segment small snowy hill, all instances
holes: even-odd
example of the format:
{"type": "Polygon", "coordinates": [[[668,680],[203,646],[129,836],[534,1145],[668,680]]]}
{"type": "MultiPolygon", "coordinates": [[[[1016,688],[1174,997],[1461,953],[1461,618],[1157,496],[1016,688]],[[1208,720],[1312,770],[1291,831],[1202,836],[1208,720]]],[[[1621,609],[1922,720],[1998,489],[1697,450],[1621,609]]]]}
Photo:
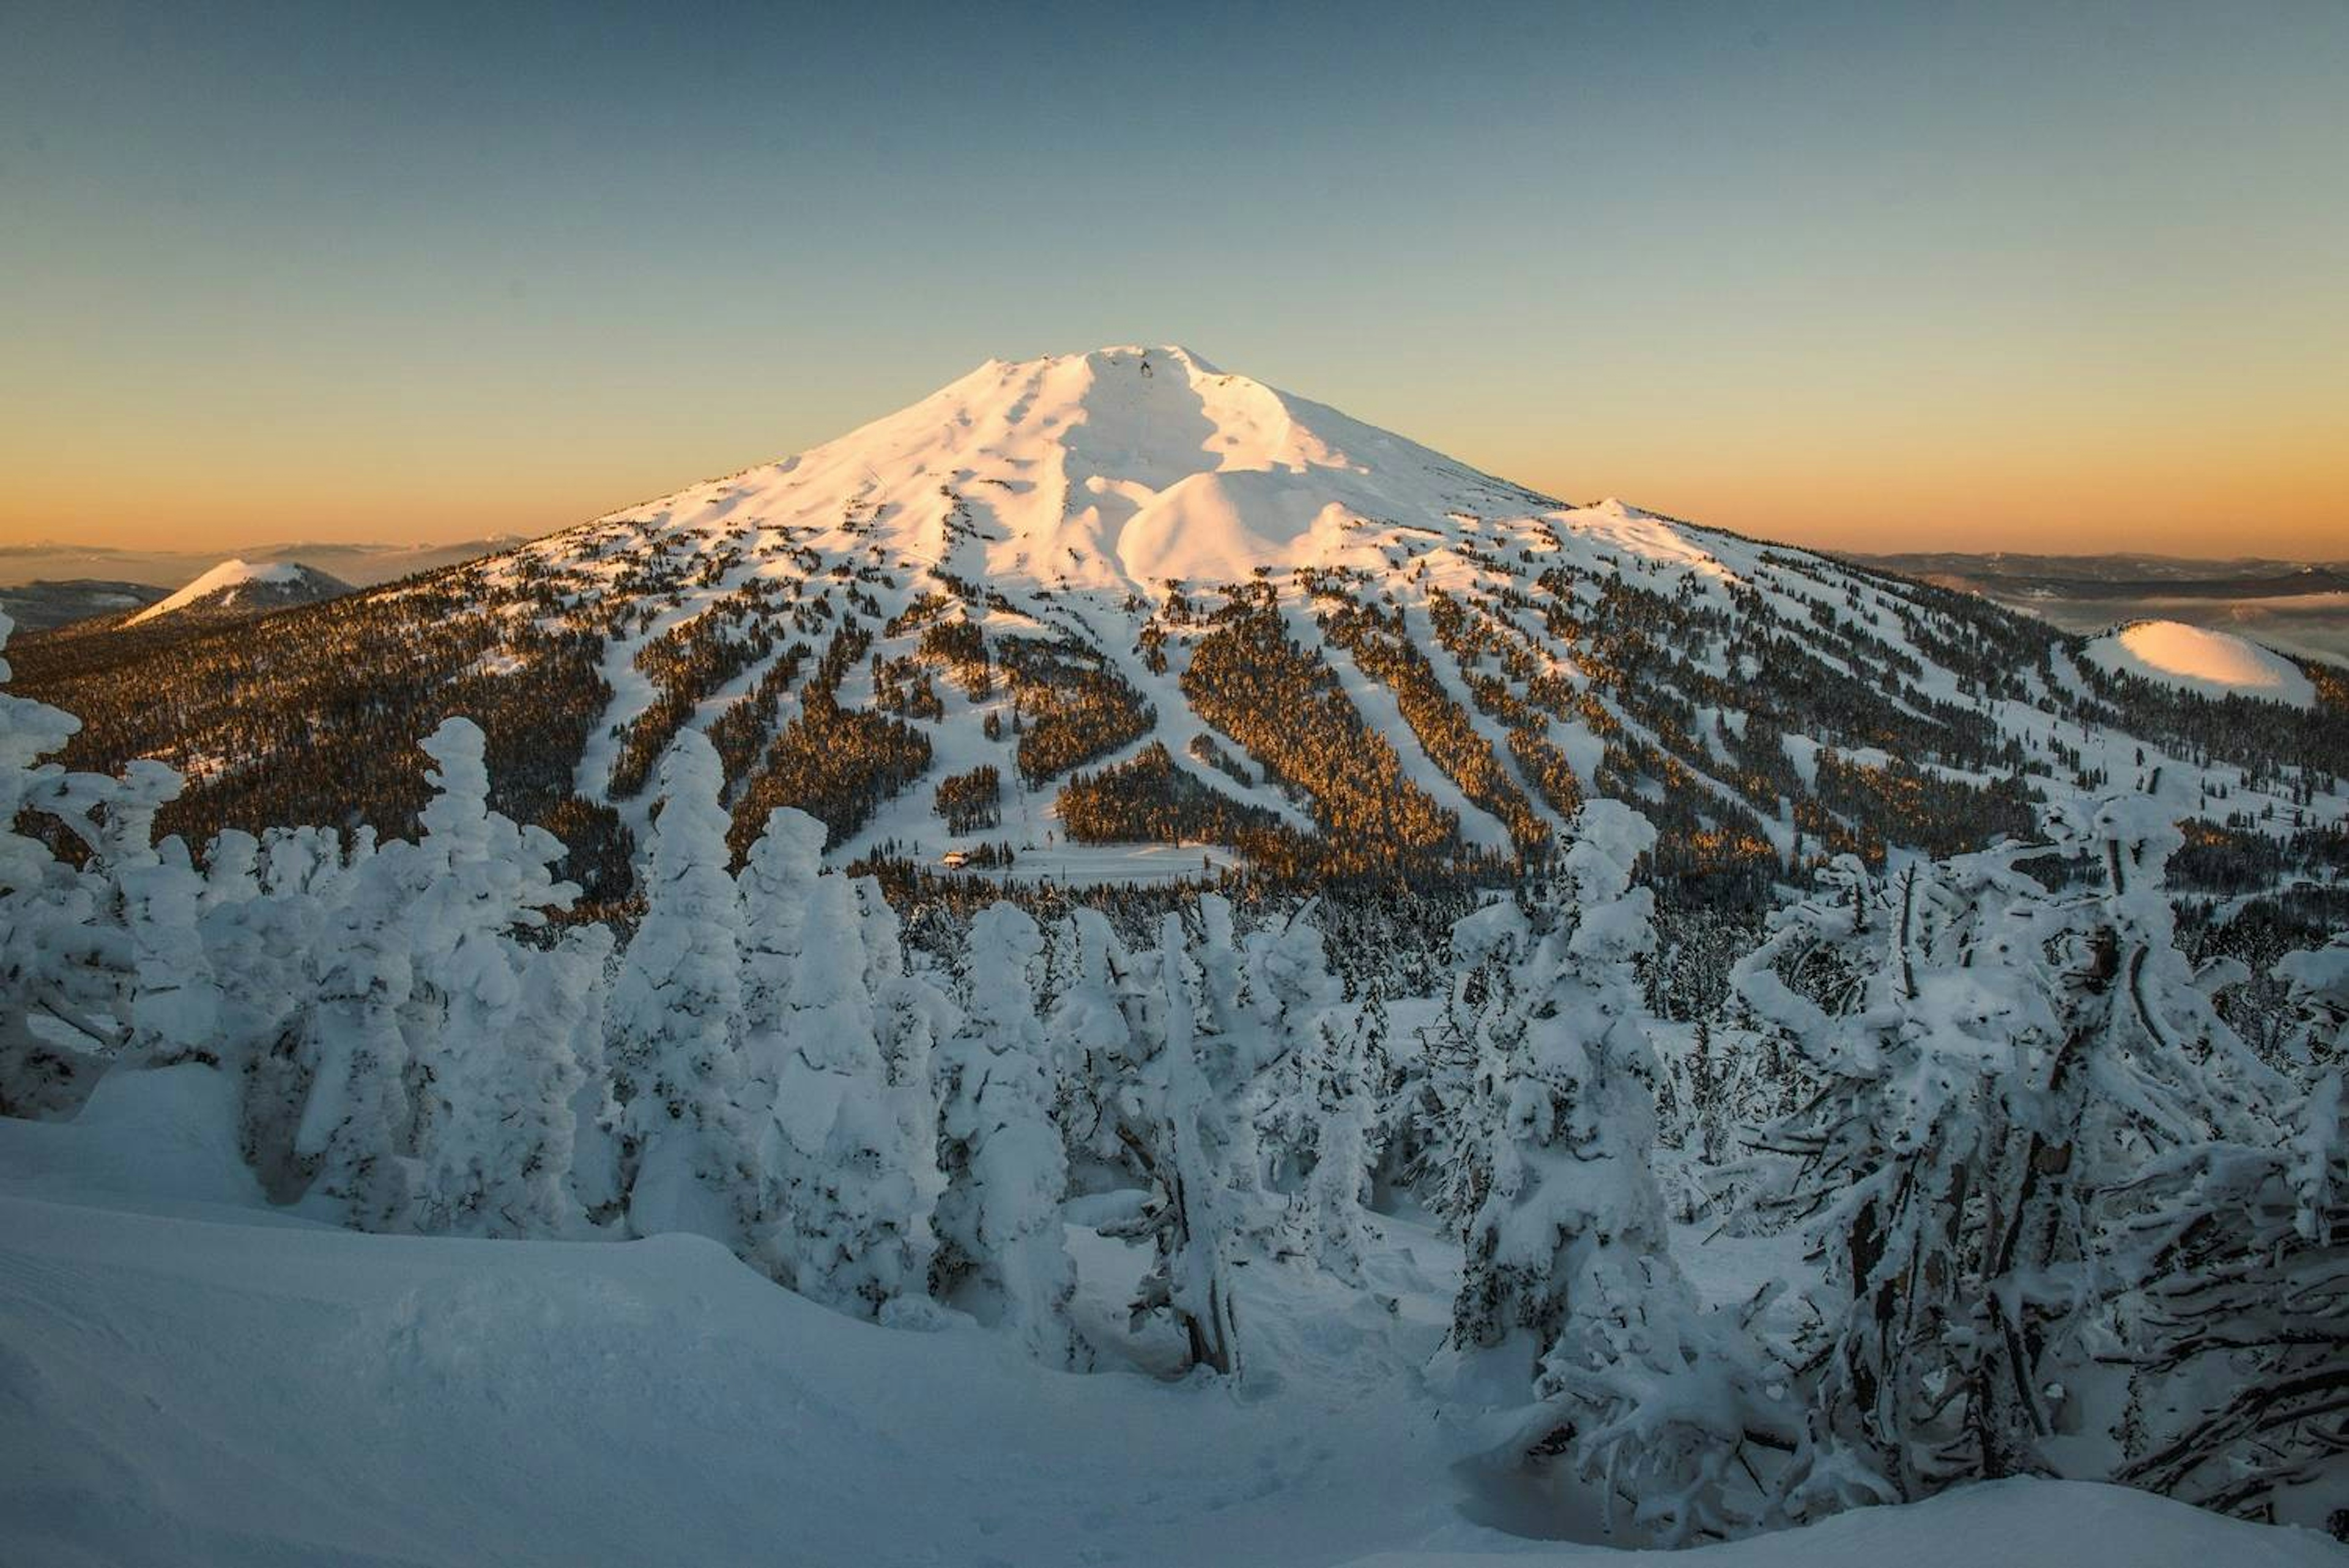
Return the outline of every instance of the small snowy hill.
{"type": "Polygon", "coordinates": [[[2236,695],[2265,699],[2307,709],[2316,701],[2313,681],[2291,660],[2240,636],[2170,620],[2147,620],[2128,625],[2090,641],[2084,657],[2104,670],[2139,676],[2209,696],[2236,695]]]}
{"type": "Polygon", "coordinates": [[[313,567],[289,561],[253,564],[239,558],[220,563],[171,595],[129,617],[124,625],[139,625],[169,616],[217,618],[287,607],[341,596],[351,591],[350,586],[313,567]]]}
{"type": "MultiPolygon", "coordinates": [[[[233,1096],[210,1067],[111,1075],[74,1123],[0,1122],[0,1561],[30,1564],[834,1564],[1160,1565],[1599,1568],[1630,1560],[1614,1550],[1521,1539],[1487,1525],[1457,1460],[1471,1437],[1408,1390],[1393,1339],[1441,1327],[1262,1297],[1257,1333],[1311,1348],[1274,1397],[1236,1397],[1216,1381],[1046,1372],[967,1320],[929,1334],[881,1328],[826,1311],[767,1282],[711,1241],[678,1235],[629,1243],[470,1241],[356,1234],[267,1208],[235,1150],[233,1096]]],[[[2312,1534],[2239,1523],[2147,1495],[2077,1483],[2011,1481],[1691,1554],[1697,1568],[2314,1568],[2341,1562],[2339,1549],[2312,1534]]],[[[1123,1302],[1131,1279],[1087,1280],[1103,1313],[1123,1302]]]]}

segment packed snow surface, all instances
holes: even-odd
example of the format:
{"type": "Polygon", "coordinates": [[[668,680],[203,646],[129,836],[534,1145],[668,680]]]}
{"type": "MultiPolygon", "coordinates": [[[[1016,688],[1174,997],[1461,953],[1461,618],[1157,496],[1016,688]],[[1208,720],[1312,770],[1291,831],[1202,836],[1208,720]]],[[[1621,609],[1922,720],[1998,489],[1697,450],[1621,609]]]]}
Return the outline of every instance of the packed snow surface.
{"type": "MultiPolygon", "coordinates": [[[[1456,1467],[1460,1437],[1414,1392],[1441,1301],[1257,1300],[1259,1344],[1280,1349],[1278,1379],[1239,1394],[1211,1378],[1165,1384],[1136,1366],[1079,1376],[1042,1371],[999,1337],[957,1318],[929,1334],[856,1323],[771,1283],[709,1241],[674,1235],[630,1243],[510,1242],[361,1235],[266,1209],[236,1157],[231,1090],[210,1067],[112,1075],[73,1123],[0,1122],[0,1561],[31,1563],[367,1563],[1378,1564],[1390,1568],[1619,1562],[1620,1552],[1511,1535],[1489,1525],[1456,1467]]],[[[2082,1484],[2014,1481],[1695,1553],[1698,1568],[2077,1568],[2339,1563],[2339,1549],[2312,1535],[2237,1523],[2147,1495],[2082,1484]]],[[[1072,1225],[1088,1287],[1103,1305],[1129,1285],[1102,1261],[1124,1250],[1072,1225]]],[[[1401,1271],[1424,1237],[1394,1248],[1401,1271]]]]}
{"type": "Polygon", "coordinates": [[[2148,620],[2133,624],[2091,641],[2085,656],[2105,670],[2135,674],[2212,696],[2239,695],[2269,699],[2302,707],[2313,706],[2316,698],[2313,681],[2290,660],[2250,640],[2230,633],[2169,620],[2148,620]]]}
{"type": "Polygon", "coordinates": [[[243,591],[256,587],[295,587],[313,575],[309,569],[295,562],[253,563],[233,558],[219,564],[171,595],[131,617],[126,624],[138,624],[216,598],[232,603],[243,591]]]}

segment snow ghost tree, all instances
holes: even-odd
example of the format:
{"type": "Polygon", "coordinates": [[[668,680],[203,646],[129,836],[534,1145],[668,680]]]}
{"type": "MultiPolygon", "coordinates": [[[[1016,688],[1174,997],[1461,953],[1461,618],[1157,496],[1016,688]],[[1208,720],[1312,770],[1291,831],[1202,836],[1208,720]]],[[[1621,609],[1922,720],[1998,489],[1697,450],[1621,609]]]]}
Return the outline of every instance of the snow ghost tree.
{"type": "Polygon", "coordinates": [[[1154,1048],[1154,998],[1140,979],[1135,964],[1100,910],[1081,907],[1071,913],[1054,948],[1066,971],[1045,1026],[1056,1073],[1055,1116],[1071,1163],[1079,1170],[1123,1167],[1131,1158],[1130,1142],[1151,1118],[1141,1102],[1140,1064],[1154,1048]]]}
{"type": "Polygon", "coordinates": [[[119,918],[129,940],[127,1058],[147,1064],[165,1064],[191,1059],[212,1059],[221,1001],[199,923],[204,885],[182,842],[175,836],[158,846],[152,842],[156,812],[181,793],[181,775],[161,763],[141,759],[130,763],[109,800],[103,872],[112,885],[119,918]]]}
{"type": "MultiPolygon", "coordinates": [[[[1208,1064],[1236,1061],[1235,1046],[1202,1035],[1222,1025],[1216,1002],[1217,981],[1235,976],[1238,956],[1230,948],[1227,908],[1221,921],[1203,919],[1198,946],[1208,950],[1195,966],[1181,916],[1164,916],[1154,968],[1161,1005],[1149,1018],[1150,1038],[1136,1044],[1135,1117],[1118,1127],[1137,1171],[1148,1184],[1149,1199],[1133,1222],[1104,1228],[1105,1234],[1153,1241],[1154,1265],[1142,1281],[1133,1310],[1135,1324],[1164,1313],[1184,1333],[1189,1362],[1231,1376],[1242,1370],[1237,1316],[1231,1288],[1236,1239],[1247,1228],[1232,1168],[1239,1111],[1218,1089],[1208,1064]]],[[[1226,1007],[1237,1004],[1237,984],[1224,993],[1226,1007]]]]}
{"type": "Polygon", "coordinates": [[[953,1003],[913,958],[927,962],[927,955],[909,955],[903,942],[900,921],[875,878],[867,876],[852,880],[867,961],[867,981],[874,996],[876,1040],[885,1070],[885,1106],[894,1123],[895,1137],[885,1161],[911,1179],[914,1193],[907,1221],[916,1231],[934,1231],[930,1220],[945,1183],[936,1161],[938,1109],[933,1066],[936,1044],[960,1022],[953,1003]]]}
{"type": "Polygon", "coordinates": [[[1495,1099],[1488,1182],[1472,1222],[1453,1334],[1457,1352],[1530,1387],[1532,1408],[1511,1447],[1534,1457],[1562,1452],[1604,1490],[1609,1514],[1628,1501],[1630,1525],[1659,1542],[1678,1543],[1742,1529],[1763,1511],[1751,1482],[1754,1451],[1793,1446],[1763,1367],[1745,1342],[1749,1315],[1706,1314],[1671,1256],[1664,1203],[1654,1176],[1656,1066],[1636,961],[1652,944],[1651,893],[1630,886],[1636,861],[1653,844],[1653,827],[1620,803],[1594,799],[1578,813],[1556,906],[1543,909],[1515,988],[1528,1002],[1523,1027],[1491,1040],[1496,1058],[1478,1075],[1495,1099]]]}
{"type": "Polygon", "coordinates": [[[942,1295],[964,1279],[987,1286],[999,1304],[1001,1321],[1040,1359],[1059,1366],[1081,1366],[1087,1356],[1067,1317],[1076,1279],[1062,1235],[1061,1208],[1067,1192],[1067,1164],[1059,1131],[1051,1122],[1052,1086],[1028,976],[1042,950],[1042,936],[1030,916],[1009,903],[995,903],[971,922],[968,952],[968,995],[963,1020],[938,1049],[939,1149],[947,1183],[936,1214],[940,1250],[933,1272],[942,1295]]]}
{"type": "Polygon", "coordinates": [[[744,913],[743,978],[743,1056],[758,1104],[771,1107],[790,1045],[791,997],[803,950],[805,925],[819,874],[826,828],[813,817],[790,807],[771,811],[737,877],[744,913]]]}
{"type": "Polygon", "coordinates": [[[1532,949],[1531,929],[1525,912],[1516,902],[1504,899],[1454,923],[1451,933],[1454,970],[1440,1023],[1423,1047],[1415,1081],[1402,1085],[1389,1112],[1390,1160],[1438,1215],[1463,1232],[1485,1199],[1494,1144],[1492,1119],[1500,1105],[1489,1075],[1496,1064],[1513,1056],[1522,1040],[1531,1001],[1522,991],[1520,971],[1532,949]]]}
{"type": "Polygon", "coordinates": [[[282,1201],[296,1196],[309,1180],[295,1140],[309,1090],[305,1044],[316,1002],[315,989],[331,906],[325,893],[342,878],[345,859],[330,836],[275,829],[262,840],[233,831],[219,835],[211,848],[200,924],[219,985],[220,1012],[214,1048],[222,1068],[242,1081],[241,1145],[266,1191],[282,1201]]]}
{"type": "Polygon", "coordinates": [[[554,878],[550,867],[564,849],[550,835],[489,811],[483,735],[469,720],[450,719],[424,742],[437,794],[420,815],[424,833],[415,857],[425,878],[409,905],[419,990],[429,989],[430,1064],[418,1137],[423,1168],[422,1223],[428,1230],[511,1236],[553,1233],[572,1220],[567,1182],[574,1143],[574,1097],[584,1076],[575,1055],[583,1007],[597,993],[591,982],[607,943],[581,935],[552,949],[523,948],[512,933],[544,925],[546,909],[567,908],[578,890],[554,878]]]}
{"type": "Polygon", "coordinates": [[[410,846],[398,845],[368,857],[336,891],[338,896],[323,925],[312,1003],[296,1052],[307,1088],[292,1149],[314,1192],[337,1201],[350,1225],[367,1230],[409,1229],[414,1224],[418,1181],[413,1151],[416,1113],[409,1075],[409,1051],[401,1019],[414,986],[408,934],[398,916],[405,888],[400,863],[410,846]]]}
{"type": "MultiPolygon", "coordinates": [[[[73,828],[74,801],[88,802],[88,789],[111,783],[90,775],[71,775],[46,758],[63,749],[79,729],[79,721],[59,710],[0,691],[0,1115],[64,1115],[78,1106],[124,1038],[118,1009],[128,950],[99,929],[96,880],[60,860],[42,840],[18,830],[25,813],[42,812],[73,828]]],[[[11,624],[0,615],[0,648],[5,644],[11,624]]],[[[0,657],[0,682],[9,678],[6,660],[0,657]]]]}
{"type": "Polygon", "coordinates": [[[1792,1185],[1759,1201],[1806,1224],[1826,1265],[1815,1302],[1825,1337],[1812,1400],[1818,1463],[1798,1507],[1921,1495],[1960,1480],[2043,1471],[2048,1440],[2068,1422],[2066,1369],[2080,1357],[2104,1264],[2093,1222],[2102,1199],[2147,1162],[2246,1122],[2258,1064],[2221,1024],[2173,946],[2159,867],[2175,834],[2157,814],[2111,801],[2053,824],[2095,883],[2069,895],[2050,894],[2022,865],[2047,851],[2013,846],[1902,869],[1855,913],[1833,898],[1795,906],[1738,974],[1744,1000],[1804,1051],[1826,1086],[1803,1109],[1766,1130],[1764,1145],[1797,1163],[1792,1185]],[[1790,954],[1816,953],[1821,932],[1842,932],[1854,987],[1821,988],[1833,1008],[1789,982],[1790,954]]]}
{"type": "Polygon", "coordinates": [[[663,757],[659,779],[661,807],[653,830],[645,883],[646,912],[624,956],[611,995],[608,1051],[630,1227],[640,1235],[665,1230],[690,1230],[739,1247],[757,1211],[756,1170],[742,1100],[746,1085],[735,1038],[741,1007],[741,913],[736,888],[727,870],[729,817],[719,800],[722,769],[708,738],[688,729],[663,757]]]}
{"type": "Polygon", "coordinates": [[[2129,1206],[2107,1219],[2111,1270],[2137,1286],[2120,1324],[2134,1366],[2127,1438],[2133,1452],[2117,1479],[2226,1511],[2272,1521],[2298,1493],[2332,1511],[2318,1520],[2338,1538],[2349,1539],[2349,1507],[2341,1490],[2342,1456],[2349,1450],[2349,1102],[2339,1049],[2349,950],[2338,939],[2326,949],[2288,955],[2280,964],[2301,1024],[2332,1039],[2315,1045],[2319,1071],[2311,1089],[2288,1095],[2277,1137],[2252,1143],[2230,1140],[2188,1146],[2155,1161],[2123,1188],[2129,1206]]]}
{"type": "Polygon", "coordinates": [[[2324,948],[2285,954],[2276,964],[2276,976],[2287,984],[2292,1003],[2292,1017],[2287,1032],[2288,1050],[2312,1080],[2349,1063],[2349,933],[2337,933],[2324,948]]]}
{"type": "Polygon", "coordinates": [[[1911,863],[1850,909],[1851,879],[1789,910],[1738,976],[1742,994],[1758,1015],[1804,1051],[1828,1087],[1803,1110],[1767,1129],[1763,1144],[1798,1163],[1792,1185],[1758,1201],[1807,1227],[1827,1266],[1819,1314],[1830,1337],[1816,1394],[1824,1462],[1810,1481],[1813,1508],[1917,1496],[1961,1474],[2011,1474],[2033,1466],[2032,1422],[2016,1407],[2019,1386],[2037,1375],[2005,1305],[2018,1299],[2002,1262],[2007,1222],[2044,1221],[2013,1204],[2052,1190],[2031,1170],[2031,1107],[2020,1091],[2056,1058],[2064,1033],[2036,966],[2046,938],[2044,900],[2018,864],[2030,851],[2004,848],[1940,865],[1911,863]],[[1858,992],[1828,988],[1836,1012],[1795,989],[1782,973],[1791,954],[1816,963],[1828,950],[1848,959],[1858,992]],[[1992,1231],[1963,1222],[1969,1210],[1983,1215],[1992,1231]]]}
{"type": "Polygon", "coordinates": [[[1374,1234],[1369,1217],[1376,1106],[1373,1088],[1383,1063],[1382,1016],[1372,995],[1357,1013],[1352,1028],[1342,1027],[1329,1012],[1318,1016],[1301,1081],[1309,1092],[1313,1114],[1309,1162],[1297,1208],[1304,1241],[1319,1266],[1342,1280],[1360,1281],[1365,1248],[1374,1234]]]}
{"type": "Polygon", "coordinates": [[[1370,1034],[1374,1011],[1366,1003],[1350,1028],[1340,1025],[1333,1012],[1342,999],[1342,985],[1329,970],[1323,941],[1309,906],[1296,912],[1276,930],[1254,932],[1247,941],[1248,992],[1261,1037],[1253,1115],[1270,1189],[1288,1195],[1293,1244],[1341,1278],[1358,1279],[1363,1245],[1378,1075],[1383,1069],[1383,1041],[1370,1034]]]}
{"type": "Polygon", "coordinates": [[[812,878],[781,1032],[785,1043],[761,1162],[770,1178],[770,1224],[757,1255],[781,1279],[805,1295],[843,1311],[878,1317],[892,1302],[925,1293],[933,1248],[935,1112],[908,1130],[909,1086],[893,1085],[872,983],[876,975],[855,884],[844,876],[826,875],[812,878]]]}

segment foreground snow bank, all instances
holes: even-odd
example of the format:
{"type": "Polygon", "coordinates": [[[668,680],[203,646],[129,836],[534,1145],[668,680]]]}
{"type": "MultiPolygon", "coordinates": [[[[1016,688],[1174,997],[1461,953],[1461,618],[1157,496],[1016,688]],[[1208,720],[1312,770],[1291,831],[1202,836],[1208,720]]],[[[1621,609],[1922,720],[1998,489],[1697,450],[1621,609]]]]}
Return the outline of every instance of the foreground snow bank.
{"type": "MultiPolygon", "coordinates": [[[[2349,1555],[2322,1536],[2244,1524],[2141,1491],[2089,1483],[2021,1480],[1974,1486],[1918,1505],[1858,1511],[1806,1529],[1671,1554],[1660,1559],[1685,1568],[2107,1568],[2338,1567],[2349,1555]]],[[[1518,1568],[1522,1564],[1597,1564],[1638,1556],[1593,1548],[1556,1549],[1522,1544],[1510,1552],[1385,1552],[1357,1560],[1350,1568],[1518,1568]]]]}
{"type": "MultiPolygon", "coordinates": [[[[261,1208],[221,1119],[231,1102],[207,1068],[112,1077],[73,1124],[0,1123],[0,1562],[36,1563],[832,1563],[1447,1564],[1610,1562],[1620,1553],[1512,1539],[1464,1517],[1459,1438],[1377,1355],[1316,1359],[1344,1336],[1326,1312],[1258,1326],[1294,1374],[1254,1397],[1212,1383],[1046,1373],[975,1327],[917,1334],[850,1322],[771,1284],[712,1242],[674,1235],[630,1244],[475,1241],[363,1235],[305,1224],[261,1208]]],[[[2142,1495],[2088,1486],[2017,1483],[1699,1553],[1702,1568],[1920,1568],[2340,1563],[2339,1550],[2313,1537],[2236,1524],[2142,1495]]]]}

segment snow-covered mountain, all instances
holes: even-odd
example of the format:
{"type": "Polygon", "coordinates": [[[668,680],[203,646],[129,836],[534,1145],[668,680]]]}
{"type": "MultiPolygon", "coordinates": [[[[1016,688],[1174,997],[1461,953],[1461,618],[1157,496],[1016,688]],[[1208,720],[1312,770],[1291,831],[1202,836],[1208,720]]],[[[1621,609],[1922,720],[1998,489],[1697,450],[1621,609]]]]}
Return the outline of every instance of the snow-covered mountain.
{"type": "Polygon", "coordinates": [[[129,617],[125,625],[140,625],[167,617],[194,618],[245,615],[326,599],[349,592],[350,586],[311,566],[290,561],[254,564],[236,557],[218,564],[174,592],[129,617]]]}
{"type": "Polygon", "coordinates": [[[618,877],[647,817],[656,763],[688,727],[716,741],[741,844],[775,805],[801,805],[826,823],[833,864],[876,857],[936,870],[948,853],[1008,844],[1022,876],[1152,878],[1239,860],[1285,877],[1491,880],[1548,851],[1584,797],[1630,799],[1659,826],[1658,873],[1692,898],[1751,901],[1821,854],[1909,845],[1942,852],[2028,826],[2030,794],[2142,773],[2188,811],[2215,785],[2287,828],[2337,817],[2341,797],[2301,788],[2300,767],[2349,774],[2339,681],[2311,675],[2312,704],[2209,711],[2175,687],[2082,657],[2084,640],[1969,596],[1605,501],[1581,505],[1543,495],[1176,348],[1128,348],[980,367],[926,399],[826,443],[419,580],[352,596],[127,673],[24,659],[19,681],[86,719],[75,762],[164,755],[201,775],[165,821],[200,838],[221,825],[257,827],[260,801],[320,821],[358,813],[396,832],[422,796],[409,737],[460,711],[488,730],[502,805],[556,828],[618,877]]]}

